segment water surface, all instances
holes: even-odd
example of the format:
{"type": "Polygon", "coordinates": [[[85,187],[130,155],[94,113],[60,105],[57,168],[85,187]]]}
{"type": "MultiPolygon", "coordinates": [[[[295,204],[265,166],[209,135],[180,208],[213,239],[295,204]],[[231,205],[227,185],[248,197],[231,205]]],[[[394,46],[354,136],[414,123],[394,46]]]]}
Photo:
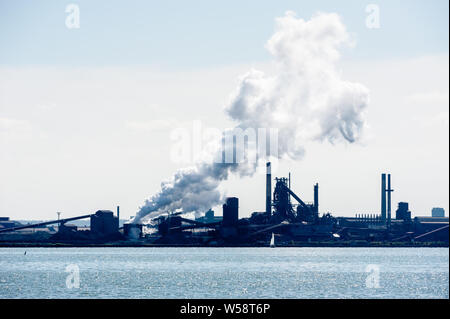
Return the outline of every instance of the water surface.
{"type": "Polygon", "coordinates": [[[0,298],[449,298],[449,248],[213,248],[0,248],[0,298]],[[76,269],[79,269],[79,288],[70,288],[76,275],[76,269]]]}

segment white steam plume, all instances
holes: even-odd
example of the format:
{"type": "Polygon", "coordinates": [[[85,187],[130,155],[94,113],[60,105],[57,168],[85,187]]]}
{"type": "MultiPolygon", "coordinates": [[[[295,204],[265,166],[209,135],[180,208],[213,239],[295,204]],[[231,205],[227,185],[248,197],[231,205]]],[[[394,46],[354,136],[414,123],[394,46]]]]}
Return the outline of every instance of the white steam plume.
{"type": "MultiPolygon", "coordinates": [[[[364,118],[364,110],[368,104],[369,92],[363,85],[342,80],[336,68],[341,45],[350,45],[350,37],[337,14],[317,14],[307,21],[297,18],[293,12],[287,12],[284,16],[276,19],[276,30],[265,46],[274,58],[277,70],[270,76],[256,70],[252,70],[241,77],[239,85],[231,97],[226,109],[227,114],[237,123],[236,127],[244,129],[251,128],[274,128],[278,130],[278,158],[300,159],[303,155],[305,142],[313,140],[335,142],[355,142],[360,136],[365,123],[364,118]]],[[[226,164],[202,162],[190,168],[177,171],[171,179],[162,183],[160,191],[147,200],[135,217],[134,222],[139,222],[145,217],[155,217],[164,212],[181,209],[185,212],[195,212],[204,211],[220,203],[221,197],[218,187],[221,181],[227,179],[230,173],[236,173],[241,176],[252,175],[256,169],[257,164],[226,164]]]]}

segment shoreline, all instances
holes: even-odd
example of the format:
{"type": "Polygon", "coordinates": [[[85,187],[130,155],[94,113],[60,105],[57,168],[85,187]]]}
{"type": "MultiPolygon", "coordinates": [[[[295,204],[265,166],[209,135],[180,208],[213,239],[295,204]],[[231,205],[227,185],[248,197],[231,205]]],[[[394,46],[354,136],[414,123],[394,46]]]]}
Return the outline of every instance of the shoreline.
{"type": "MultiPolygon", "coordinates": [[[[154,248],[165,248],[169,247],[176,248],[185,248],[189,247],[196,248],[269,248],[269,245],[247,245],[237,244],[209,245],[187,244],[155,244],[142,242],[110,243],[78,243],[58,242],[40,243],[24,242],[8,243],[4,242],[0,244],[0,248],[26,248],[63,248],[67,247],[80,248],[84,248],[88,247],[99,248],[103,247],[106,248],[118,247],[129,248],[141,247],[154,248]]],[[[304,248],[308,247],[327,248],[331,247],[342,248],[353,248],[357,247],[368,248],[449,248],[448,243],[440,242],[425,242],[407,243],[403,242],[381,243],[319,243],[299,243],[282,245],[284,244],[277,245],[276,248],[304,248]]]]}

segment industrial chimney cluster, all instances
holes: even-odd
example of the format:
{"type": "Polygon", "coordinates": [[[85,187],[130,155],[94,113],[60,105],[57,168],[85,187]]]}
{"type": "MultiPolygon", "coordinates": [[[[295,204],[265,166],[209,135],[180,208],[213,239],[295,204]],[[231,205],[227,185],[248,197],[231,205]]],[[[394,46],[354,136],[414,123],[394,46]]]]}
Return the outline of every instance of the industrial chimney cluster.
{"type": "MultiPolygon", "coordinates": [[[[125,245],[226,246],[267,246],[272,237],[276,238],[278,246],[301,246],[316,243],[323,245],[354,245],[355,241],[365,242],[367,246],[372,243],[392,243],[405,242],[410,245],[422,241],[430,241],[448,244],[448,221],[441,209],[434,208],[433,213],[440,217],[416,217],[412,220],[408,202],[399,202],[395,218],[392,218],[392,195],[391,174],[381,173],[381,211],[374,214],[356,214],[355,218],[347,217],[334,217],[328,212],[319,213],[319,185],[315,182],[313,190],[313,201],[306,202],[291,189],[291,173],[286,177],[272,177],[271,163],[267,162],[266,170],[265,211],[252,213],[249,217],[239,219],[239,199],[235,197],[228,197],[222,207],[223,211],[222,216],[214,216],[214,212],[211,208],[204,215],[194,219],[184,218],[183,211],[167,212],[159,215],[145,224],[130,222],[119,225],[119,206],[115,217],[112,211],[100,210],[93,214],[28,225],[9,226],[5,229],[0,228],[0,243],[3,237],[15,238],[19,232],[34,228],[38,228],[53,224],[59,225],[56,232],[48,238],[48,242],[61,241],[68,243],[93,243],[112,242],[125,245]],[[90,218],[90,230],[80,230],[66,222],[90,218]],[[276,184],[272,190],[272,181],[276,184]]],[[[3,219],[5,225],[14,225],[7,219],[3,219]]]]}

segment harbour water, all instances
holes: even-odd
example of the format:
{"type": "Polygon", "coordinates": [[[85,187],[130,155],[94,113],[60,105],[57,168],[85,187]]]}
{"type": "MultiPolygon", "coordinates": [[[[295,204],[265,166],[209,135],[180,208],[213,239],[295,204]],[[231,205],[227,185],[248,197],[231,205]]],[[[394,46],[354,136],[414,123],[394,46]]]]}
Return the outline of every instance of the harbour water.
{"type": "Polygon", "coordinates": [[[443,248],[0,248],[0,298],[316,298],[449,298],[449,248],[443,248]]]}

